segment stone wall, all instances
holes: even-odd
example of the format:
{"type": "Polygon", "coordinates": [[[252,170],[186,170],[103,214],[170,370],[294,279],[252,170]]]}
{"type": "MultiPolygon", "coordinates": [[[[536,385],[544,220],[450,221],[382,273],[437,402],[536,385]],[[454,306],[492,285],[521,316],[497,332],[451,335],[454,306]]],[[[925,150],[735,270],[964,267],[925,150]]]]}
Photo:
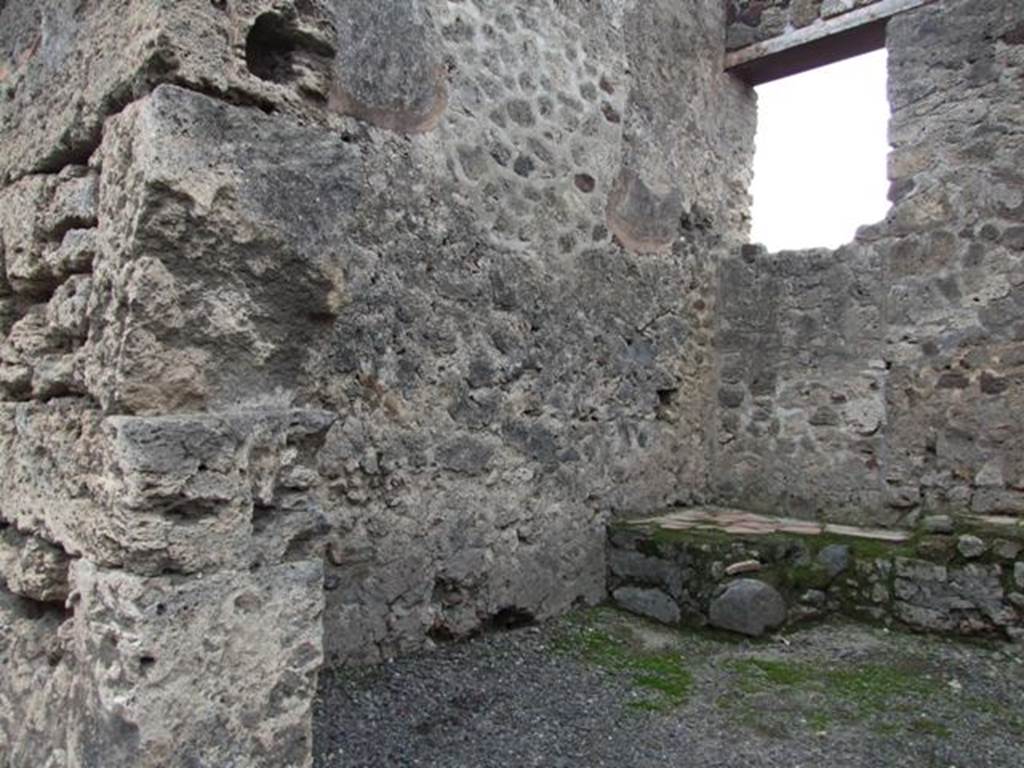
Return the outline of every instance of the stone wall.
{"type": "Polygon", "coordinates": [[[712,448],[715,463],[711,475],[718,501],[751,510],[816,518],[880,522],[876,517],[885,506],[881,491],[881,467],[885,457],[881,426],[885,418],[881,312],[884,296],[880,259],[871,249],[856,244],[836,251],[818,250],[770,254],[751,245],[724,260],[720,267],[720,312],[716,346],[719,354],[716,432],[712,448]]]}
{"type": "Polygon", "coordinates": [[[298,766],[308,764],[311,688],[324,653],[346,661],[376,660],[501,623],[546,616],[604,596],[604,525],[609,516],[699,500],[706,489],[706,404],[713,387],[713,319],[717,256],[746,238],[754,102],[750,90],[722,72],[725,9],[715,0],[682,7],[676,2],[324,2],[252,0],[171,4],[148,0],[102,3],[0,1],[0,311],[5,339],[0,356],[0,665],[0,762],[13,766],[298,766]]]}
{"type": "Polygon", "coordinates": [[[1022,188],[1019,164],[1024,146],[1020,127],[1024,104],[1006,94],[1022,73],[1021,12],[1005,2],[949,2],[897,15],[888,24],[892,153],[889,164],[893,207],[884,222],[862,228],[855,242],[841,250],[769,254],[752,247],[731,256],[720,267],[719,377],[713,481],[722,502],[748,508],[865,523],[911,524],[923,513],[1022,514],[1020,460],[1024,430],[1017,418],[1021,357],[1019,310],[1022,188]]]}
{"type": "Polygon", "coordinates": [[[9,766],[300,766],[309,764],[309,709],[321,660],[370,661],[604,597],[604,529],[610,519],[715,498],[803,515],[888,522],[925,510],[1019,512],[1018,352],[1021,225],[1021,17],[1009,2],[948,0],[891,21],[894,212],[842,251],[768,255],[745,243],[754,121],[752,90],[723,71],[727,9],[717,0],[423,0],[384,4],[360,0],[217,0],[209,3],[0,1],[0,493],[0,754],[9,766]]]}
{"type": "Polygon", "coordinates": [[[836,18],[856,9],[880,3],[882,0],[726,0],[728,16],[727,49],[731,51],[768,40],[836,18]]]}
{"type": "Polygon", "coordinates": [[[889,164],[893,210],[884,225],[866,234],[886,253],[887,290],[886,317],[887,412],[890,425],[886,482],[897,501],[931,510],[1019,515],[1024,513],[1024,425],[1018,417],[1024,391],[1024,328],[1021,259],[1024,252],[1024,103],[1011,86],[1024,76],[1024,11],[1012,3],[955,3],[922,9],[889,24],[893,150],[889,164]]]}

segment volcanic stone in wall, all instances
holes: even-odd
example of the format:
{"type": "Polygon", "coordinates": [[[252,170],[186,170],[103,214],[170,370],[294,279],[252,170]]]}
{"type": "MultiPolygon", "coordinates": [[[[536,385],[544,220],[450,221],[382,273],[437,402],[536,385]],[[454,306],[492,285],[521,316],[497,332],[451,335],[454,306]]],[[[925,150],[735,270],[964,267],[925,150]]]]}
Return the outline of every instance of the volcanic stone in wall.
{"type": "Polygon", "coordinates": [[[72,570],[76,607],[69,650],[78,665],[66,718],[72,766],[134,766],[138,768],[183,768],[196,765],[271,768],[307,765],[311,746],[310,709],[322,656],[319,616],[323,608],[321,563],[310,561],[237,572],[224,571],[199,578],[141,577],[79,561],[72,570]]]}
{"type": "Polygon", "coordinates": [[[0,580],[0,755],[6,768],[67,768],[66,730],[69,707],[68,695],[72,673],[72,665],[62,662],[66,651],[60,634],[62,627],[69,627],[66,612],[59,605],[39,603],[14,594],[6,589],[0,580]]]}
{"type": "Polygon", "coordinates": [[[334,64],[334,81],[330,99],[331,107],[342,113],[354,116],[380,127],[407,133],[426,131],[436,126],[447,103],[446,74],[439,52],[437,34],[422,0],[410,0],[400,3],[381,3],[374,0],[337,0],[334,4],[338,36],[337,55],[334,64]]]}
{"type": "Polygon", "coordinates": [[[786,606],[782,597],[773,587],[756,579],[744,578],[730,582],[721,594],[712,601],[708,610],[709,622],[712,626],[756,637],[763,635],[766,631],[777,628],[784,623],[787,615],[786,606]]]}
{"type": "Polygon", "coordinates": [[[53,602],[62,604],[68,595],[68,572],[69,558],[63,550],[36,536],[23,534],[12,527],[0,529],[0,583],[5,583],[8,589],[14,593],[38,602],[53,602]]]}

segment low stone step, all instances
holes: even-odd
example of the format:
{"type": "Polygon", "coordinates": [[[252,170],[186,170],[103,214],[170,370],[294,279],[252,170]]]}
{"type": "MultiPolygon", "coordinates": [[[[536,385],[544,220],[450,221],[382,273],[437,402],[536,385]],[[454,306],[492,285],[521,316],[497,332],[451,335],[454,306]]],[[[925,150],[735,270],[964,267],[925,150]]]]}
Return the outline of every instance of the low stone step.
{"type": "Polygon", "coordinates": [[[608,528],[608,591],[622,608],[668,624],[709,625],[754,636],[791,624],[836,613],[872,621],[902,624],[915,630],[1024,640],[1024,530],[1019,519],[966,518],[922,524],[920,531],[868,528],[772,516],[718,507],[677,508],[655,516],[615,523],[608,528]]]}

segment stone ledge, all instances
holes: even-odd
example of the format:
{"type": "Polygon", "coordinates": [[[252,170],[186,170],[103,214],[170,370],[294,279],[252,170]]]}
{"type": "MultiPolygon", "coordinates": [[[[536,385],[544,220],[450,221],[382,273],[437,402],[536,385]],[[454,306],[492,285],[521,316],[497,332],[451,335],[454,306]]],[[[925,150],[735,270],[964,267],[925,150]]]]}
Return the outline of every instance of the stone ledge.
{"type": "Polygon", "coordinates": [[[616,524],[608,531],[608,591],[621,607],[669,624],[709,625],[757,636],[776,627],[837,613],[872,621],[902,624],[919,631],[1019,639],[1024,633],[1024,545],[1019,520],[1010,525],[982,518],[960,520],[946,533],[859,528],[760,515],[734,510],[710,507],[676,510],[664,515],[616,524]],[[783,610],[766,610],[781,601],[783,610]]]}
{"type": "Polygon", "coordinates": [[[777,534],[816,535],[829,534],[867,540],[901,543],[911,540],[911,532],[896,529],[874,528],[820,522],[788,517],[776,517],[726,507],[708,506],[681,509],[661,515],[636,521],[638,525],[652,526],[664,531],[704,530],[740,535],[764,535],[777,534]]]}

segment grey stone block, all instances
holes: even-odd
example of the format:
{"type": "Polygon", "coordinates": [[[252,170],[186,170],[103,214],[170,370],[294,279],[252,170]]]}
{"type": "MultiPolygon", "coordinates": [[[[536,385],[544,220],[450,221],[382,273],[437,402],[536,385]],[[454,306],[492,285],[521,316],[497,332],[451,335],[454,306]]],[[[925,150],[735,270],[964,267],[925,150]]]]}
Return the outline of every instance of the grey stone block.
{"type": "Polygon", "coordinates": [[[848,546],[844,545],[833,544],[825,547],[818,554],[816,560],[824,569],[830,580],[834,579],[848,569],[850,565],[850,550],[848,546]]]}
{"type": "Polygon", "coordinates": [[[662,623],[673,625],[679,623],[681,616],[679,607],[672,598],[659,590],[630,587],[623,587],[614,591],[613,598],[625,610],[653,619],[662,623]]]}
{"type": "Polygon", "coordinates": [[[954,523],[952,518],[947,515],[931,515],[922,519],[921,524],[921,529],[928,533],[941,534],[951,534],[954,530],[954,523]]]}
{"type": "Polygon", "coordinates": [[[975,559],[984,554],[987,549],[987,544],[981,539],[972,535],[961,535],[957,541],[957,550],[964,558],[971,559],[975,559]]]}
{"type": "Polygon", "coordinates": [[[723,593],[711,603],[709,614],[710,623],[716,627],[752,636],[761,636],[768,630],[776,628],[785,622],[787,614],[785,602],[779,592],[769,585],[761,581],[753,579],[740,579],[729,584],[723,593]]]}

